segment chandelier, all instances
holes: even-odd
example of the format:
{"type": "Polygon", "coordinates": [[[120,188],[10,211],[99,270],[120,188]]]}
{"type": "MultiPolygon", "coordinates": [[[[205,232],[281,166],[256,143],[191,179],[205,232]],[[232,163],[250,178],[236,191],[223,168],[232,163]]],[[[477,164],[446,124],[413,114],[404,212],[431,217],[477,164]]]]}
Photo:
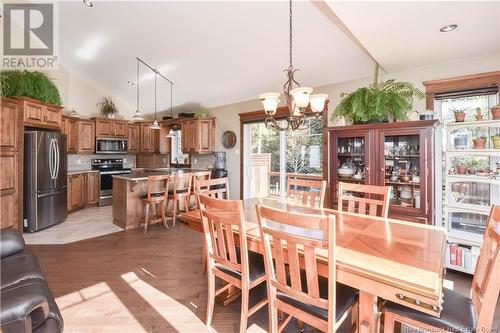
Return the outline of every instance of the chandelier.
{"type": "Polygon", "coordinates": [[[301,87],[299,83],[295,80],[294,75],[300,69],[294,69],[292,61],[293,60],[292,47],[292,0],[289,0],[289,67],[283,71],[287,73],[287,80],[283,87],[286,102],[289,114],[286,118],[287,123],[285,127],[281,127],[278,121],[273,117],[276,113],[278,105],[280,101],[280,93],[276,92],[271,92],[260,94],[259,98],[263,105],[266,116],[265,123],[266,127],[280,131],[306,129],[309,127],[306,116],[309,107],[314,117],[324,125],[322,115],[328,95],[326,94],[317,94],[311,95],[313,89],[309,87],[301,87]]]}

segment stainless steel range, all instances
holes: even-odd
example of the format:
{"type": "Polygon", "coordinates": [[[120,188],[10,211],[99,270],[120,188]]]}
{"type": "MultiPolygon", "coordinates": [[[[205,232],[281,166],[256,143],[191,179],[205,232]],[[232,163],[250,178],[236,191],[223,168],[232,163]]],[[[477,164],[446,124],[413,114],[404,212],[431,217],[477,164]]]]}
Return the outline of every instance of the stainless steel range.
{"type": "Polygon", "coordinates": [[[98,206],[104,206],[112,204],[112,189],[113,181],[112,176],[122,174],[129,174],[132,170],[129,168],[123,168],[123,158],[110,158],[108,159],[92,159],[91,163],[92,167],[92,170],[99,170],[100,177],[99,178],[99,197],[98,206]]]}

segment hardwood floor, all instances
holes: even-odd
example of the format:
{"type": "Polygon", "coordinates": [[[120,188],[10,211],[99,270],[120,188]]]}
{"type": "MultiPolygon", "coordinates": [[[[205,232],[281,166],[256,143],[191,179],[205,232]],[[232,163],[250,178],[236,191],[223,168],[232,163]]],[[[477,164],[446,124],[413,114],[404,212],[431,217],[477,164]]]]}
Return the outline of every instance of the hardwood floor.
{"type": "MultiPolygon", "coordinates": [[[[119,232],[67,244],[57,245],[29,245],[38,257],[65,320],[65,332],[235,332],[239,329],[240,304],[238,300],[225,308],[216,304],[212,328],[207,328],[204,324],[206,305],[206,276],[201,274],[201,234],[191,230],[180,224],[166,231],[161,225],[152,225],[148,233],[144,234],[142,229],[119,232]]],[[[267,332],[267,306],[249,318],[248,332],[267,332]]],[[[447,277],[454,281],[456,289],[467,294],[471,279],[461,274],[449,273],[447,277]]],[[[497,307],[495,327],[500,327],[500,308],[497,307]]],[[[290,323],[285,332],[297,332],[294,323],[290,323]]],[[[306,331],[313,331],[306,326],[306,331]]]]}

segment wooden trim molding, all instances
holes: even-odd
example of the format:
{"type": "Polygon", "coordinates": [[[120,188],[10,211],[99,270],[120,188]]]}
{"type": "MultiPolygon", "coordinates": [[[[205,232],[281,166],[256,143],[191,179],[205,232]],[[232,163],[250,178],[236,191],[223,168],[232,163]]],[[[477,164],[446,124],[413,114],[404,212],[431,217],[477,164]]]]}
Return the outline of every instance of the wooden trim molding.
{"type": "Polygon", "coordinates": [[[424,81],[423,84],[425,86],[426,100],[426,108],[433,111],[434,105],[434,95],[438,93],[450,92],[463,90],[480,88],[492,86],[500,86],[500,71],[493,71],[484,73],[468,75],[450,78],[436,80],[424,81]]]}

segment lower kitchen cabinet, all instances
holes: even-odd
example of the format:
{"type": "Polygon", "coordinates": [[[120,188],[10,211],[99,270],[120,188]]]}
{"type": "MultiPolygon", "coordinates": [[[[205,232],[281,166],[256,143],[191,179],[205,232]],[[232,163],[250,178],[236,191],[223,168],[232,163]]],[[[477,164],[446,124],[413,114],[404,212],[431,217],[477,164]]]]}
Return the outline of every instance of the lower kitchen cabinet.
{"type": "Polygon", "coordinates": [[[0,158],[0,164],[2,167],[2,174],[0,178],[0,197],[1,203],[0,212],[0,229],[9,228],[18,228],[20,216],[21,192],[18,174],[20,157],[18,152],[2,152],[0,158]]]}
{"type": "Polygon", "coordinates": [[[98,201],[98,196],[99,172],[82,172],[80,173],[75,173],[67,175],[67,207],[69,213],[91,205],[96,205],[98,201]]]}

